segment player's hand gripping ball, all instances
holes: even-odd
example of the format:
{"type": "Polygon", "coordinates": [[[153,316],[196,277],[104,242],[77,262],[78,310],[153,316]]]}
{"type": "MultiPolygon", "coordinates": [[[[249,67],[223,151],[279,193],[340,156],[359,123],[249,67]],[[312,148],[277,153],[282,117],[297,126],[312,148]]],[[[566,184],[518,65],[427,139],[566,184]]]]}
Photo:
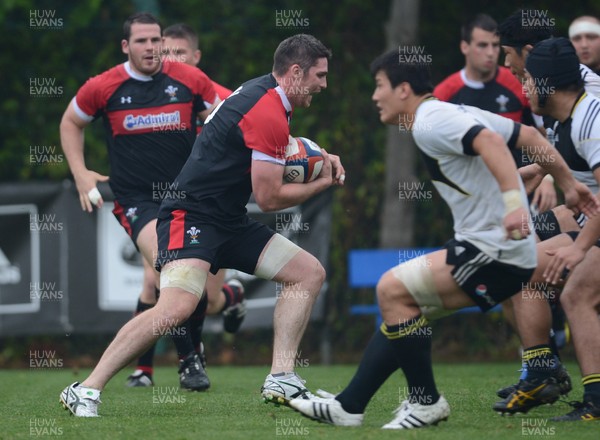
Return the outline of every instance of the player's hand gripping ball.
{"type": "Polygon", "coordinates": [[[286,146],[285,157],[285,166],[283,178],[286,183],[306,183],[315,180],[320,173],[323,165],[323,158],[320,147],[315,143],[309,139],[302,137],[294,137],[290,136],[290,143],[286,146]]]}

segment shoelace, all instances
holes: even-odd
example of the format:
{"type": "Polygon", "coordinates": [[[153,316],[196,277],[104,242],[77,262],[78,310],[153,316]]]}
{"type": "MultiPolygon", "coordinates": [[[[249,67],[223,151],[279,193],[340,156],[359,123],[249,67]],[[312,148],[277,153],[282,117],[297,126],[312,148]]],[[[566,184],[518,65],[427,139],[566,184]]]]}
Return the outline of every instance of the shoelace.
{"type": "Polygon", "coordinates": [[[406,409],[408,410],[410,406],[410,402],[408,400],[404,400],[401,405],[393,411],[394,416],[398,416],[402,411],[406,409]]]}
{"type": "MultiPolygon", "coordinates": [[[[303,394],[308,397],[311,398],[315,398],[316,396],[310,392],[307,388],[305,388],[303,394]]],[[[302,379],[298,374],[294,372],[293,375],[304,385],[306,382],[306,380],[302,379]]]]}

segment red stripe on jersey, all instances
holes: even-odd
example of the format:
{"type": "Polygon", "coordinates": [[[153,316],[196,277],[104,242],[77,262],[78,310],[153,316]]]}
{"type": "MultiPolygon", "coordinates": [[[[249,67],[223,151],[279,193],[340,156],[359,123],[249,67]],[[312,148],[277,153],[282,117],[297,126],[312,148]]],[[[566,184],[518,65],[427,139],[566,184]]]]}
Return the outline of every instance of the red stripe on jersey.
{"type": "Polygon", "coordinates": [[[269,89],[243,117],[239,122],[239,126],[241,130],[246,147],[252,149],[260,151],[270,156],[277,158],[283,157],[287,145],[289,141],[289,126],[286,111],[280,97],[275,89],[269,89]]]}
{"type": "Polygon", "coordinates": [[[126,231],[131,238],[132,234],[132,229],[130,224],[125,214],[124,215],[124,210],[122,206],[116,201],[114,201],[114,208],[112,212],[117,218],[119,222],[126,231]]]}
{"type": "Polygon", "coordinates": [[[96,116],[100,111],[104,110],[109,99],[113,94],[126,80],[130,78],[125,69],[124,64],[120,64],[88,80],[78,91],[76,95],[77,104],[81,110],[89,116],[96,116]]]}
{"type": "Polygon", "coordinates": [[[465,86],[460,74],[460,71],[453,73],[441,82],[434,88],[433,95],[439,99],[439,100],[448,102],[461,88],[465,86]]]}
{"type": "Polygon", "coordinates": [[[191,107],[189,103],[180,102],[158,107],[112,111],[108,115],[113,132],[113,136],[138,134],[155,132],[160,131],[191,131],[192,123],[191,107]]]}
{"type": "Polygon", "coordinates": [[[530,106],[521,82],[512,74],[508,68],[500,66],[496,79],[496,82],[514,93],[514,94],[519,100],[524,108],[529,108],[530,106]]]}
{"type": "Polygon", "coordinates": [[[168,250],[180,249],[184,247],[185,227],[185,216],[188,211],[182,210],[174,210],[172,213],[172,219],[170,223],[169,232],[169,239],[168,250]]]}
{"type": "Polygon", "coordinates": [[[218,97],[222,100],[226,99],[226,98],[232,94],[232,90],[229,89],[213,81],[212,80],[212,84],[216,92],[218,97]]]}

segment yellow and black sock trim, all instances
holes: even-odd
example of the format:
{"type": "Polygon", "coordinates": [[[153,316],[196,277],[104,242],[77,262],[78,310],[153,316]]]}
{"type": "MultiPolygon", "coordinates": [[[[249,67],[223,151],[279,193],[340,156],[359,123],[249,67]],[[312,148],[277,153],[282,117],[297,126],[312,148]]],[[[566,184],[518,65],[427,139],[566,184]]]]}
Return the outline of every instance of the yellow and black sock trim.
{"type": "Polygon", "coordinates": [[[418,333],[419,329],[428,326],[428,321],[422,314],[412,319],[405,321],[398,325],[388,326],[385,322],[380,325],[380,330],[384,336],[388,339],[393,340],[414,335],[418,333]]]}
{"type": "Polygon", "coordinates": [[[594,374],[587,375],[583,377],[582,378],[582,385],[600,384],[600,373],[596,373],[594,374]]]}
{"type": "Polygon", "coordinates": [[[537,346],[523,351],[522,358],[523,362],[529,361],[537,357],[548,356],[552,356],[552,352],[549,346],[537,346]]]}

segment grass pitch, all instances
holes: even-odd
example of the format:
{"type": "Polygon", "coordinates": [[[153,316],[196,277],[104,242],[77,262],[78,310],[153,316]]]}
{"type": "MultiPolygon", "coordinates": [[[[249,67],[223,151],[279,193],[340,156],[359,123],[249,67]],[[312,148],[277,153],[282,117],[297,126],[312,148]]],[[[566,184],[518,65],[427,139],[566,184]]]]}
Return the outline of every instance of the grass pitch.
{"type": "MultiPolygon", "coordinates": [[[[59,404],[59,393],[66,385],[87,376],[87,369],[76,374],[67,368],[56,369],[0,370],[0,439],[42,438],[81,439],[91,440],[102,439],[278,439],[289,438],[328,439],[457,439],[598,439],[600,435],[600,422],[554,423],[547,419],[570,411],[570,407],[560,402],[537,408],[524,415],[502,417],[491,411],[496,389],[514,381],[518,375],[515,364],[472,363],[468,364],[438,364],[435,369],[438,387],[450,403],[452,412],[448,421],[434,427],[402,432],[390,432],[379,429],[392,418],[392,413],[406,393],[406,382],[398,372],[379,390],[367,409],[363,426],[358,428],[341,428],[314,422],[285,407],[262,403],[259,390],[268,371],[268,367],[207,367],[212,384],[211,390],[203,393],[192,393],[180,389],[175,368],[158,368],[155,373],[155,387],[133,389],[124,387],[126,376],[132,371],[128,369],[115,377],[102,394],[98,419],[75,418],[59,404]]],[[[312,366],[298,370],[312,391],[322,388],[331,392],[340,392],[355,372],[355,366],[312,366]]],[[[582,391],[578,370],[574,364],[567,364],[574,383],[571,400],[581,399],[582,391]]]]}

